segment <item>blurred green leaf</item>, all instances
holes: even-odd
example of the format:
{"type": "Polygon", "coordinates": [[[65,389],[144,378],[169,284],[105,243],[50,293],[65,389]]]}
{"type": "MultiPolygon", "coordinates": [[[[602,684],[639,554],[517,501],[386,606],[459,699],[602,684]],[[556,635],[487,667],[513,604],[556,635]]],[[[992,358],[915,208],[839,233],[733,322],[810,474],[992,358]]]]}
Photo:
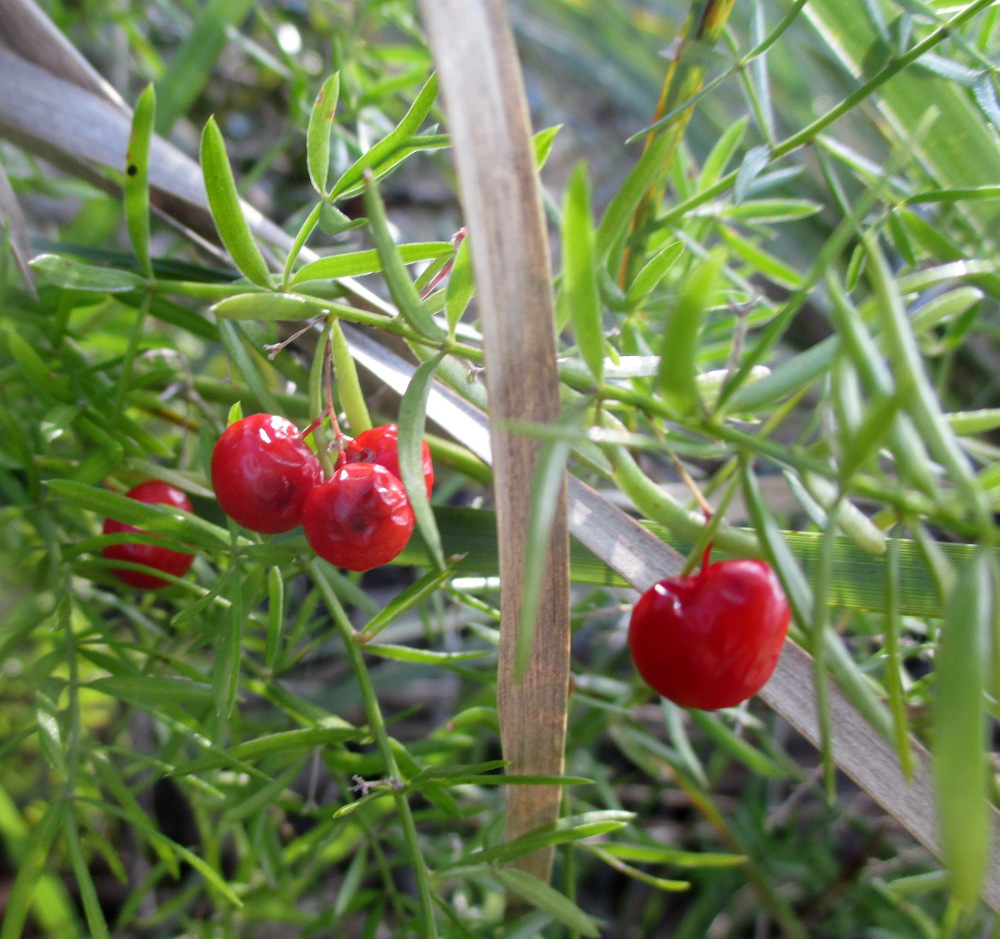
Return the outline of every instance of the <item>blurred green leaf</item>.
{"type": "Polygon", "coordinates": [[[665,402],[679,415],[690,415],[697,408],[699,401],[696,381],[698,341],[703,321],[709,307],[714,301],[724,260],[722,253],[716,250],[706,260],[697,262],[686,279],[675,307],[671,314],[663,331],[660,347],[661,360],[658,375],[658,387],[665,402]]]}
{"type": "Polygon", "coordinates": [[[604,341],[597,273],[597,259],[591,211],[590,186],[585,165],[581,163],[575,167],[566,190],[561,231],[563,260],[562,287],[559,297],[559,304],[567,307],[580,354],[598,383],[603,379],[604,341]]]}
{"type": "Polygon", "coordinates": [[[557,135],[562,128],[562,125],[557,125],[543,129],[535,133],[532,138],[532,143],[534,151],[536,169],[543,168],[549,157],[557,135]]]}
{"type": "Polygon", "coordinates": [[[985,693],[991,636],[995,627],[995,568],[985,551],[978,551],[960,568],[958,578],[949,596],[935,663],[936,687],[934,707],[933,772],[940,836],[951,875],[951,885],[955,898],[967,908],[977,903],[989,853],[991,827],[988,815],[985,693]]]}
{"type": "Polygon", "coordinates": [[[414,373],[400,403],[398,422],[398,440],[397,445],[401,478],[407,492],[416,519],[417,527],[430,553],[436,567],[443,570],[446,566],[440,535],[427,492],[424,476],[422,451],[427,401],[433,380],[444,354],[440,353],[420,364],[414,373]]]}
{"type": "Polygon", "coordinates": [[[456,328],[474,295],[475,285],[468,237],[462,237],[454,253],[454,261],[446,288],[445,313],[449,329],[449,337],[453,339],[456,328]]]}
{"type": "Polygon", "coordinates": [[[209,82],[226,41],[226,30],[239,24],[249,13],[253,5],[252,0],[209,0],[200,6],[193,24],[185,30],[184,40],[157,81],[156,88],[158,100],[156,130],[165,136],[180,117],[186,114],[209,82]]]}
{"type": "Polygon", "coordinates": [[[418,604],[431,596],[453,576],[452,568],[448,567],[443,569],[429,571],[394,597],[371,618],[360,633],[361,638],[366,643],[380,632],[418,604]]]}
{"type": "Polygon", "coordinates": [[[330,328],[330,354],[332,355],[337,394],[351,432],[355,437],[373,426],[368,410],[354,359],[339,321],[334,319],[330,328]]]}
{"type": "Polygon", "coordinates": [[[587,914],[565,896],[529,873],[513,868],[501,868],[494,873],[503,886],[579,935],[590,937],[596,937],[600,935],[599,921],[587,914]]]}
{"type": "Polygon", "coordinates": [[[307,163],[310,180],[320,196],[325,196],[330,164],[330,139],[333,122],[338,103],[340,84],[340,73],[334,73],[323,84],[317,95],[311,111],[307,129],[307,163]]]}
{"type": "Polygon", "coordinates": [[[126,292],[141,289],[144,283],[143,277],[126,270],[91,265],[74,258],[51,254],[42,254],[32,260],[31,265],[41,281],[51,283],[67,289],[93,291],[104,293],[126,292]]]}

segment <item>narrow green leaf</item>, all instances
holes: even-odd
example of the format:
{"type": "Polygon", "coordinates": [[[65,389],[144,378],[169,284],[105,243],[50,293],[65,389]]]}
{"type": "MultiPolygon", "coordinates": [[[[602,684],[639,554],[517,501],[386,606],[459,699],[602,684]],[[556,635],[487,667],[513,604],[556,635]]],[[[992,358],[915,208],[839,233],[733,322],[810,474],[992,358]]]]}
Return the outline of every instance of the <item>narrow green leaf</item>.
{"type": "Polygon", "coordinates": [[[147,278],[152,278],[153,272],[149,247],[150,228],[149,169],[149,155],[156,107],[154,86],[149,84],[139,97],[134,110],[126,157],[126,166],[123,187],[124,208],[129,235],[141,269],[147,278]]]}
{"type": "Polygon", "coordinates": [[[775,223],[799,220],[817,214],[823,208],[820,204],[809,200],[788,198],[790,199],[767,199],[745,200],[727,207],[709,206],[706,210],[707,214],[717,215],[742,221],[753,221],[775,223]]]}
{"type": "Polygon", "coordinates": [[[307,728],[278,732],[251,739],[226,749],[208,753],[193,760],[182,763],[176,770],[176,775],[191,775],[226,766],[239,765],[275,754],[288,754],[299,751],[328,746],[350,740],[358,741],[364,738],[367,732],[356,728],[344,721],[332,719],[336,726],[307,728]]]}
{"type": "Polygon", "coordinates": [[[992,185],[971,187],[960,187],[930,190],[918,193],[903,200],[904,205],[927,203],[950,203],[969,200],[993,200],[1000,199],[1000,186],[992,185]]]}
{"type": "Polygon", "coordinates": [[[372,427],[372,421],[368,411],[356,366],[342,328],[338,320],[334,319],[331,325],[330,338],[330,347],[338,396],[352,434],[356,436],[372,427]]]}
{"type": "MultiPolygon", "coordinates": [[[[1000,102],[997,97],[992,70],[979,73],[972,81],[973,96],[982,113],[993,127],[995,132],[1000,130],[1000,102]]],[[[975,71],[970,74],[976,76],[975,71]]]]}
{"type": "Polygon", "coordinates": [[[503,886],[579,935],[587,937],[600,937],[599,922],[581,909],[563,894],[557,891],[541,880],[526,872],[515,868],[500,868],[494,873],[503,886]]]}
{"type": "Polygon", "coordinates": [[[684,252],[685,246],[681,240],[669,243],[657,251],[639,270],[629,286],[626,296],[626,306],[633,309],[641,305],[659,284],[684,252]]]}
{"type": "Polygon", "coordinates": [[[933,327],[959,317],[984,298],[984,292],[976,287],[964,286],[946,292],[929,300],[914,311],[911,320],[911,327],[914,333],[918,335],[933,327]]]}
{"type": "Polygon", "coordinates": [[[35,347],[15,329],[4,329],[1,335],[7,350],[17,364],[21,373],[28,384],[39,389],[39,393],[44,395],[51,382],[53,376],[48,366],[35,347]]]}
{"type": "Polygon", "coordinates": [[[745,115],[725,128],[705,159],[702,170],[698,178],[697,188],[705,188],[715,183],[722,176],[743,139],[748,125],[748,119],[745,115]]]}
{"type": "Polygon", "coordinates": [[[61,775],[65,775],[67,770],[63,734],[60,722],[60,713],[55,701],[41,688],[35,693],[35,717],[40,748],[48,763],[61,775]]]}
{"type": "Polygon", "coordinates": [[[351,166],[332,187],[329,198],[335,200],[344,196],[355,186],[361,185],[365,169],[373,170],[373,176],[380,175],[377,170],[411,142],[433,106],[438,94],[437,75],[432,75],[423,87],[407,113],[396,127],[385,137],[374,145],[351,166]]]}
{"type": "Polygon", "coordinates": [[[141,708],[165,704],[206,709],[213,700],[211,687],[207,684],[183,679],[164,678],[150,675],[135,676],[114,675],[95,679],[85,684],[86,688],[114,697],[141,708]]]}
{"type": "Polygon", "coordinates": [[[988,815],[988,768],[985,699],[990,642],[996,614],[994,573],[986,552],[978,551],[960,568],[958,579],[950,593],[935,662],[936,694],[934,706],[933,775],[941,843],[951,876],[952,893],[959,903],[970,909],[977,903],[989,853],[991,827],[988,815]]]}
{"type": "Polygon", "coordinates": [[[689,274],[678,298],[677,304],[664,329],[660,348],[661,362],[658,377],[658,389],[665,402],[679,415],[690,415],[697,408],[699,401],[696,380],[698,339],[705,314],[714,297],[724,260],[721,251],[714,251],[706,260],[698,262],[689,274]]]}
{"type": "Polygon", "coordinates": [[[436,371],[445,354],[440,353],[421,364],[415,371],[400,403],[398,418],[398,453],[401,478],[409,497],[419,531],[437,568],[442,569],[446,567],[441,538],[427,492],[422,466],[422,451],[427,401],[436,371]]]}
{"type": "Polygon", "coordinates": [[[384,658],[418,664],[444,665],[469,661],[495,654],[487,650],[450,651],[423,649],[395,644],[369,643],[364,646],[366,652],[384,658]]]}
{"type": "Polygon", "coordinates": [[[456,328],[475,292],[475,285],[468,237],[462,237],[455,252],[454,261],[446,288],[445,313],[448,324],[450,338],[454,338],[456,328]]]}
{"type": "Polygon", "coordinates": [[[609,269],[613,270],[617,268],[628,227],[635,209],[660,176],[665,158],[675,145],[671,133],[659,134],[638,160],[608,204],[596,232],[596,246],[598,257],[607,262],[609,269]]]}
{"type": "Polygon", "coordinates": [[[869,232],[863,238],[869,273],[878,301],[877,306],[886,347],[895,372],[895,378],[901,401],[910,414],[917,429],[935,456],[947,469],[954,485],[965,501],[967,510],[971,511],[983,525],[992,528],[984,498],[976,483],[969,461],[944,418],[934,385],[928,375],[896,284],[880,247],[869,232]]]}
{"type": "Polygon", "coordinates": [[[724,752],[745,765],[753,774],[766,778],[781,778],[785,771],[768,755],[755,747],[739,734],[740,727],[733,728],[710,713],[696,710],[690,710],[686,712],[688,718],[702,730],[717,745],[720,752],[724,752]]]}
{"type": "Polygon", "coordinates": [[[733,188],[733,200],[737,206],[744,202],[751,186],[769,162],[771,154],[770,147],[763,145],[752,148],[747,152],[738,169],[733,188]]]}
{"type": "Polygon", "coordinates": [[[411,609],[436,592],[454,574],[453,570],[450,566],[443,569],[429,571],[394,597],[371,618],[360,633],[362,641],[367,642],[411,609]]]}
{"type": "Polygon", "coordinates": [[[239,196],[222,135],[214,118],[209,118],[202,133],[200,155],[207,197],[215,225],[224,246],[239,269],[249,280],[265,288],[270,288],[270,274],[266,263],[243,213],[239,196]]]}
{"type": "MultiPolygon", "coordinates": [[[[227,735],[229,719],[236,702],[241,664],[242,640],[245,620],[244,603],[244,576],[229,578],[229,615],[215,640],[215,653],[212,669],[212,740],[219,745],[223,745],[227,735]]],[[[235,545],[232,552],[232,570],[239,572],[241,563],[235,545]]]]}
{"type": "Polygon", "coordinates": [[[70,803],[66,802],[62,804],[62,828],[68,853],[75,877],[89,932],[91,939],[109,939],[110,934],[87,860],[84,855],[77,821],[70,803]]]}
{"type": "Polygon", "coordinates": [[[287,291],[293,280],[292,273],[302,249],[315,229],[319,225],[323,215],[325,203],[321,201],[315,205],[300,226],[286,257],[282,272],[280,291],[287,291]]]}
{"type": "Polygon", "coordinates": [[[85,263],[75,258],[51,254],[41,254],[30,262],[32,268],[41,280],[66,289],[93,291],[104,293],[117,293],[138,290],[144,286],[144,280],[141,276],[127,270],[102,267],[85,263]]]}
{"type": "MultiPolygon", "coordinates": [[[[288,284],[293,287],[309,281],[330,280],[346,277],[354,277],[377,272],[382,270],[382,263],[377,250],[368,250],[332,255],[318,259],[302,266],[288,284]]],[[[397,249],[403,262],[407,264],[446,257],[453,253],[454,248],[450,242],[430,242],[398,245],[397,249]]]]}
{"type": "Polygon", "coordinates": [[[954,412],[947,414],[946,418],[955,433],[962,435],[974,435],[984,433],[1000,427],[1000,408],[991,408],[972,411],[954,412]]]}
{"type": "Polygon", "coordinates": [[[273,672],[277,666],[280,652],[285,613],[284,600],[284,582],[280,567],[272,566],[268,571],[268,601],[267,636],[265,648],[265,667],[268,672],[273,672]]]}
{"type": "Polygon", "coordinates": [[[585,164],[578,163],[572,174],[565,193],[562,225],[563,279],[559,302],[568,306],[570,320],[581,356],[598,383],[603,379],[604,341],[597,273],[597,259],[591,209],[590,187],[585,164]]]}
{"type": "MultiPolygon", "coordinates": [[[[506,864],[545,847],[579,841],[593,837],[597,837],[622,828],[634,817],[632,813],[614,810],[596,810],[576,815],[565,816],[552,823],[541,826],[504,843],[474,851],[447,866],[463,866],[484,862],[495,864],[506,864]]],[[[503,777],[496,775],[498,781],[503,777]]]]}
{"type": "Polygon", "coordinates": [[[583,845],[584,849],[600,859],[617,871],[642,882],[656,889],[668,892],[673,892],[689,890],[691,886],[690,882],[662,878],[646,872],[626,863],[605,850],[604,846],[592,845],[583,845]]]}
{"type": "Polygon", "coordinates": [[[911,778],[913,770],[913,750],[908,725],[906,694],[903,681],[904,669],[900,646],[900,638],[903,626],[901,609],[900,556],[899,538],[891,538],[888,543],[885,574],[885,589],[886,601],[884,613],[885,631],[885,665],[883,682],[886,688],[895,734],[894,740],[901,767],[907,779],[911,778]]]}
{"type": "Polygon", "coordinates": [[[541,169],[545,164],[549,156],[558,132],[562,129],[562,125],[556,125],[537,132],[532,136],[532,143],[536,169],[541,169]]]}
{"type": "Polygon", "coordinates": [[[157,112],[157,131],[165,136],[180,117],[186,114],[202,92],[210,79],[226,41],[226,28],[238,25],[249,12],[253,4],[252,0],[210,0],[200,6],[200,11],[184,37],[183,41],[160,76],[157,86],[160,103],[157,112]]]}
{"type": "MultiPolygon", "coordinates": [[[[614,842],[607,842],[600,846],[602,851],[610,856],[637,863],[666,864],[695,868],[723,868],[739,866],[748,862],[744,855],[683,850],[660,844],[637,844],[614,842]]],[[[704,712],[690,711],[691,716],[710,717],[704,712]]]]}
{"type": "Polygon", "coordinates": [[[759,275],[763,275],[779,285],[792,289],[798,289],[802,283],[802,278],[799,272],[773,255],[763,250],[759,245],[740,235],[733,229],[720,223],[717,230],[722,239],[733,252],[751,265],[759,275]]]}
{"type": "Polygon", "coordinates": [[[900,408],[897,395],[876,394],[866,403],[863,420],[857,428],[842,440],[838,474],[842,488],[847,489],[854,474],[863,469],[888,439],[900,408]]]}
{"type": "Polygon", "coordinates": [[[331,130],[338,102],[340,85],[339,71],[330,76],[324,83],[318,93],[311,111],[307,131],[307,164],[310,180],[320,196],[325,196],[330,164],[330,156],[331,130]]]}
{"type": "Polygon", "coordinates": [[[427,338],[437,342],[445,338],[444,332],[434,320],[409,277],[398,248],[392,239],[384,206],[373,179],[368,178],[364,193],[365,206],[373,238],[382,266],[386,283],[401,316],[416,331],[427,338]]]}

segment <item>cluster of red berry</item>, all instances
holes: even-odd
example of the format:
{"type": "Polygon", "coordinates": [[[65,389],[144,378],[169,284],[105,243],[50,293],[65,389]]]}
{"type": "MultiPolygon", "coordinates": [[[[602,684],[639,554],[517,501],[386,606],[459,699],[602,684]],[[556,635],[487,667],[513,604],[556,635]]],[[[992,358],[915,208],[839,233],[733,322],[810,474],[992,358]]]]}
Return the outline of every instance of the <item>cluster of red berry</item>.
{"type": "Polygon", "coordinates": [[[663,579],[644,593],[633,608],[628,633],[629,650],[639,674],[652,689],[680,706],[708,710],[732,707],[758,693],[775,670],[790,622],[790,608],[777,576],[766,562],[747,559],[728,560],[708,564],[708,550],[696,574],[663,579]]]}
{"type": "MultiPolygon", "coordinates": [[[[398,556],[409,540],[416,520],[399,473],[398,428],[394,423],[372,428],[345,444],[333,474],[324,481],[320,460],[304,441],[299,428],[285,418],[270,414],[254,414],[231,424],[216,442],[211,461],[211,478],[216,497],[223,511],[244,528],[267,534],[285,532],[302,525],[308,543],[316,553],[336,566],[362,572],[386,563],[398,556]]],[[[153,544],[122,543],[106,546],[102,553],[110,560],[140,564],[177,577],[186,573],[194,559],[190,554],[153,544]]],[[[148,504],[163,504],[191,512],[191,503],[182,491],[162,481],[149,481],[131,489],[126,496],[148,504]]],[[[153,574],[128,568],[117,568],[113,571],[125,584],[141,589],[158,589],[170,582],[153,574]]],[[[429,447],[423,443],[422,468],[428,496],[432,489],[434,477],[429,447]]],[[[104,524],[105,535],[142,531],[110,518],[104,524]]]]}
{"type": "MultiPolygon", "coordinates": [[[[357,571],[368,570],[395,559],[406,545],[414,528],[414,515],[400,476],[398,453],[398,428],[394,423],[368,429],[342,449],[335,472],[324,482],[320,461],[303,441],[303,435],[293,423],[276,415],[254,414],[230,425],[216,443],[211,462],[211,475],[216,497],[226,514],[245,527],[261,533],[285,532],[301,524],[310,547],[320,556],[339,567],[357,571]]],[[[428,496],[431,492],[434,477],[429,448],[423,443],[422,466],[428,496]]]]}

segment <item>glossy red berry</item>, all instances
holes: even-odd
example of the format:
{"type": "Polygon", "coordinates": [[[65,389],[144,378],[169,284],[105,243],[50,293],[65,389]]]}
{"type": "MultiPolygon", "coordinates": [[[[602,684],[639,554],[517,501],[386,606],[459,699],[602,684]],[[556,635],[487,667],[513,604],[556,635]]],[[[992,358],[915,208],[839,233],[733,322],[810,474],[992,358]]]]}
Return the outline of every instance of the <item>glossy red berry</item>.
{"type": "Polygon", "coordinates": [[[628,635],[631,657],[642,678],[659,694],[681,706],[710,710],[734,706],[757,693],[774,672],[789,625],[790,609],[778,579],[768,564],[757,560],[728,560],[702,566],[701,570],[692,576],[667,578],[646,591],[633,608],[628,635]]]}
{"type": "Polygon", "coordinates": [[[391,561],[404,549],[411,535],[415,519],[403,485],[398,478],[382,465],[366,462],[352,462],[341,466],[328,481],[313,489],[307,497],[303,512],[303,528],[307,541],[316,553],[336,566],[357,571],[365,571],[391,561]]]}
{"type": "MultiPolygon", "coordinates": [[[[345,458],[347,462],[369,462],[382,465],[401,480],[398,456],[398,424],[387,424],[364,431],[351,441],[345,449],[345,458]]],[[[434,471],[430,451],[426,442],[422,442],[422,468],[428,496],[431,494],[434,481],[434,471]]]]}
{"type": "MultiPolygon", "coordinates": [[[[183,576],[190,568],[194,559],[194,555],[156,545],[135,543],[107,545],[102,551],[104,557],[111,560],[138,563],[178,577],[183,576]]],[[[146,504],[162,504],[191,512],[193,507],[184,492],[163,481],[151,480],[132,488],[126,493],[127,497],[146,504]]],[[[145,572],[124,568],[112,569],[112,573],[126,585],[145,590],[155,590],[168,585],[170,581],[145,572]]],[[[110,518],[104,521],[103,534],[115,534],[144,531],[136,527],[110,518]]]]}
{"type": "Polygon", "coordinates": [[[251,415],[233,423],[221,435],[214,448],[211,461],[211,478],[216,497],[224,512],[243,527],[262,533],[277,533],[290,530],[300,525],[303,505],[309,492],[323,480],[319,459],[303,441],[296,425],[281,416],[260,413],[251,415]]]}

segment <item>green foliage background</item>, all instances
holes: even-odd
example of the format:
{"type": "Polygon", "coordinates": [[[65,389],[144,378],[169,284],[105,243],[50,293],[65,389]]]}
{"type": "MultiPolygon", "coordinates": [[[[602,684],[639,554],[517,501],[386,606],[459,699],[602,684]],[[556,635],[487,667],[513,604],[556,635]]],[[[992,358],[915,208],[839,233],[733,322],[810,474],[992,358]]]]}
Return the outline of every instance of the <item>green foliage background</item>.
{"type": "MultiPolygon", "coordinates": [[[[267,351],[290,334],[286,310],[330,311],[433,354],[449,329],[452,357],[478,367],[482,355],[465,256],[425,305],[415,295],[452,256],[451,238],[462,222],[418,16],[409,2],[44,4],[47,13],[132,105],[151,82],[134,126],[137,141],[153,127],[202,160],[227,254],[199,251],[154,215],[145,254],[146,187],[125,177],[124,201],[8,142],[0,156],[28,222],[38,296],[29,292],[9,250],[0,255],[0,863],[5,902],[0,939],[18,936],[998,936],[996,916],[975,901],[985,860],[988,800],[994,799],[996,492],[999,109],[995,92],[997,8],[990,4],[827,0],[693,5],[565,0],[510,4],[537,128],[562,127],[536,138],[553,237],[566,420],[550,432],[572,445],[571,471],[639,511],[670,544],[697,557],[706,534],[670,459],[677,455],[727,519],[713,534],[721,554],[760,551],[777,566],[797,611],[793,632],[910,765],[913,738],[933,748],[944,866],[833,769],[837,753],[816,753],[760,702],[718,714],[687,712],[652,697],[634,676],[622,637],[634,593],[589,554],[574,555],[574,657],[564,819],[522,843],[504,844],[495,690],[497,632],[496,553],[488,468],[432,425],[438,484],[419,537],[396,569],[352,577],[310,558],[300,532],[259,538],[228,523],[211,497],[207,460],[232,408],[275,411],[306,425],[323,408],[323,359],[309,335],[271,357],[267,351]],[[198,551],[193,573],[156,595],[122,590],[101,558],[101,518],[130,511],[120,492],[150,475],[176,483],[193,498],[195,518],[132,506],[130,519],[160,540],[198,551]],[[226,161],[241,194],[322,258],[280,257],[273,280],[226,189],[226,161]],[[703,77],[689,124],[686,92],[669,106],[652,152],[670,156],[665,168],[640,155],[669,61],[686,35],[681,73],[703,77]],[[505,863],[543,843],[560,845],[552,888],[526,881],[505,863]],[[402,319],[358,308],[336,279],[350,274],[398,304],[402,319]],[[630,278],[619,281],[629,220],[649,185],[664,193],[630,245],[630,278]],[[314,97],[331,74],[340,74],[328,151],[314,97]],[[715,44],[690,40],[706,13],[725,23],[715,44]],[[363,164],[379,175],[381,200],[361,200],[363,164]],[[527,911],[504,914],[504,893],[527,899],[527,911]],[[443,571],[433,563],[435,532],[449,560],[443,571]]],[[[339,357],[335,395],[354,432],[365,421],[424,415],[418,386],[400,400],[339,357]]]]}

